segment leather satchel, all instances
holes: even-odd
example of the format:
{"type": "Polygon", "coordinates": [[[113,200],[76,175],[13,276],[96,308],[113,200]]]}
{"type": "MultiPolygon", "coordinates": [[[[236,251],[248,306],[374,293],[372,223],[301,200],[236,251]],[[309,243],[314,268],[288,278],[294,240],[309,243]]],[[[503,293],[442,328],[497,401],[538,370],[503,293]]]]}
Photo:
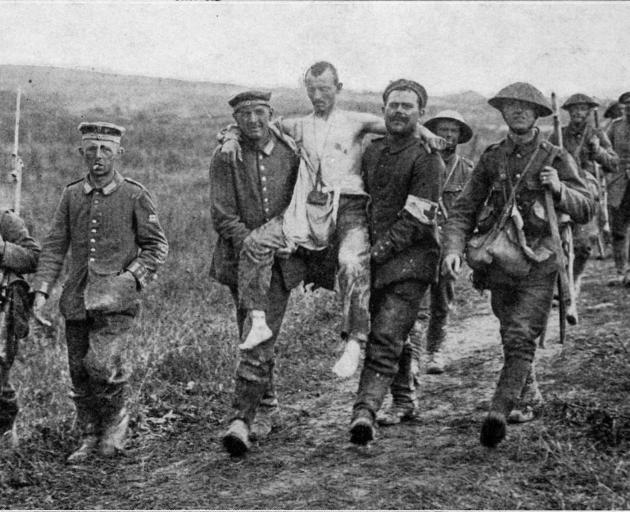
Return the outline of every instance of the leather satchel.
{"type": "Polygon", "coordinates": [[[521,226],[517,226],[514,219],[518,212],[514,212],[516,195],[526,176],[529,172],[538,155],[540,148],[537,148],[521,174],[502,210],[499,221],[494,224],[490,230],[484,233],[473,235],[466,244],[466,259],[469,266],[474,270],[483,272],[488,271],[491,265],[499,269],[510,276],[520,278],[528,275],[532,266],[532,261],[539,261],[529,247],[523,247],[525,238],[521,226]],[[527,257],[532,254],[532,258],[527,257]]]}
{"type": "Polygon", "coordinates": [[[316,174],[315,187],[308,193],[306,203],[306,216],[310,232],[310,237],[316,245],[325,246],[329,244],[336,227],[336,215],[337,211],[335,194],[332,190],[328,191],[323,190],[324,186],[321,174],[321,166],[319,166],[316,174]]]}

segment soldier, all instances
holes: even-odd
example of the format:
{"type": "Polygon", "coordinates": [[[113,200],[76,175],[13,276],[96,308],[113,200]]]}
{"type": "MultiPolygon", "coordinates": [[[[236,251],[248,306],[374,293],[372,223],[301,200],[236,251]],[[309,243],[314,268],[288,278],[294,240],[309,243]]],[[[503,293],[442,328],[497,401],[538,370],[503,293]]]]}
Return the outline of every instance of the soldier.
{"type": "MultiPolygon", "coordinates": [[[[343,87],[335,67],[328,62],[317,62],[308,69],[304,77],[304,83],[314,112],[302,118],[283,120],[279,128],[289,134],[305,151],[315,168],[319,170],[324,184],[340,194],[335,236],[332,242],[338,254],[338,277],[343,316],[341,336],[346,341],[344,352],[333,368],[334,373],[342,378],[350,377],[357,369],[360,359],[361,346],[367,339],[369,328],[369,305],[370,273],[369,242],[366,212],[367,196],[360,172],[363,136],[368,133],[385,133],[385,127],[382,119],[372,114],[346,111],[337,107],[337,98],[343,87]]],[[[441,148],[441,139],[419,125],[420,134],[434,147],[441,148]]],[[[226,142],[222,151],[232,155],[238,155],[238,149],[233,142],[226,142]]],[[[225,134],[234,137],[229,131],[225,134]]]]}
{"type": "MultiPolygon", "coordinates": [[[[423,124],[431,131],[446,140],[447,145],[440,153],[445,164],[445,170],[442,179],[442,189],[438,219],[438,225],[440,232],[456,199],[463,189],[470,176],[474,165],[472,161],[458,154],[456,145],[467,143],[473,136],[472,130],[460,113],[450,110],[444,110],[423,124]]],[[[430,374],[440,374],[444,372],[445,363],[441,348],[446,336],[446,327],[447,319],[454,293],[454,282],[444,276],[439,276],[438,282],[431,285],[430,294],[430,317],[426,337],[426,347],[429,357],[426,370],[430,374]]]]}
{"type": "MultiPolygon", "coordinates": [[[[500,111],[509,129],[507,137],[500,142],[489,146],[482,155],[469,181],[453,207],[443,233],[444,242],[442,272],[454,278],[460,273],[465,244],[477,227],[479,234],[488,233],[506,214],[504,207],[517,183],[520,187],[515,192],[515,207],[506,212],[516,220],[512,223],[521,241],[513,250],[524,263],[520,267],[509,266],[497,255],[485,266],[476,265],[472,279],[477,289],[490,289],[492,310],[499,320],[504,356],[504,364],[488,414],[481,428],[480,441],[484,446],[495,447],[506,435],[506,418],[515,406],[525,409],[523,402],[530,397],[541,398],[532,377],[532,363],[534,359],[537,339],[547,322],[558,272],[557,255],[553,254],[553,243],[544,206],[544,189],[551,191],[556,210],[568,214],[577,223],[587,222],[594,214],[595,204],[571,157],[545,141],[535,124],[537,118],[550,115],[552,111],[546,99],[539,90],[527,83],[513,83],[502,90],[488,102],[500,111]],[[517,229],[517,218],[522,218],[523,228],[517,229]],[[526,248],[529,256],[524,256],[526,248]]],[[[522,420],[534,418],[530,414],[522,420]]],[[[474,265],[469,253],[469,264],[474,265]]]]}
{"type": "Polygon", "coordinates": [[[167,256],[168,245],[150,194],[142,185],[121,175],[118,170],[118,162],[123,150],[120,144],[124,128],[105,122],[83,122],[77,127],[83,139],[79,151],[87,168],[87,176],[66,186],[55,212],[50,230],[44,241],[38,268],[32,286],[35,293],[34,315],[41,323],[48,323],[41,311],[61,272],[68,252],[67,276],[60,299],[60,310],[64,318],[72,392],[82,439],[80,447],[69,456],[68,461],[74,463],[86,460],[97,448],[102,456],[113,456],[124,447],[129,418],[126,406],[126,387],[131,374],[130,363],[125,353],[133,338],[130,331],[139,309],[139,293],[146,285],[167,256]]]}
{"type": "Polygon", "coordinates": [[[608,127],[612,122],[613,120],[622,117],[623,115],[620,103],[617,101],[612,101],[606,109],[603,117],[608,120],[608,127]]]}
{"type": "MultiPolygon", "coordinates": [[[[28,335],[28,323],[30,308],[30,302],[28,296],[29,285],[24,279],[23,274],[30,273],[35,271],[41,247],[31,236],[22,218],[9,208],[9,201],[1,201],[3,211],[0,215],[0,239],[2,246],[2,254],[0,266],[0,307],[4,314],[0,315],[2,343],[4,348],[0,356],[0,446],[10,444],[15,447],[18,441],[15,421],[19,408],[15,391],[10,382],[9,373],[18,351],[18,340],[28,335]]],[[[0,186],[0,196],[6,200],[4,192],[10,193],[11,184],[5,183],[4,178],[0,186]]]]}
{"type": "Polygon", "coordinates": [[[630,188],[628,184],[630,173],[630,92],[625,92],[618,99],[623,111],[623,117],[614,120],[608,128],[607,135],[611,142],[614,150],[620,158],[617,173],[610,178],[607,184],[612,239],[613,255],[618,278],[613,284],[621,284],[630,287],[630,273],[628,269],[628,229],[630,225],[630,188]]]}
{"type": "MultiPolygon", "coordinates": [[[[603,131],[591,125],[589,121],[593,111],[599,104],[592,98],[582,93],[576,93],[569,97],[561,107],[568,111],[570,116],[570,121],[568,125],[562,128],[562,137],[565,149],[571,154],[581,171],[581,176],[589,188],[593,197],[598,198],[599,184],[597,180],[595,165],[600,164],[603,170],[609,172],[614,171],[618,163],[618,158],[608,138],[603,131]]],[[[582,276],[587,262],[597,241],[599,226],[599,219],[595,218],[588,223],[575,226],[573,230],[574,234],[574,257],[573,271],[577,296],[581,287],[582,276]]],[[[549,139],[552,144],[559,144],[555,132],[549,139]]]]}
{"type": "Polygon", "coordinates": [[[375,436],[375,417],[387,392],[391,390],[393,399],[392,414],[402,420],[416,415],[416,402],[413,376],[411,372],[411,346],[405,343],[414,323],[422,297],[429,286],[435,281],[440,254],[436,222],[441,177],[445,166],[437,153],[429,154],[414,136],[414,127],[424,112],[428,95],[422,85],[410,80],[400,79],[390,83],[383,93],[384,110],[387,135],[374,141],[366,150],[363,157],[362,170],[366,191],[372,196],[369,216],[371,240],[372,282],[370,310],[371,316],[371,329],[366,349],[366,356],[350,426],[351,442],[365,446],[375,436]]]}
{"type": "MultiPolygon", "coordinates": [[[[269,102],[271,94],[259,91],[245,91],[228,100],[240,130],[239,143],[242,149],[242,158],[234,167],[218,151],[213,155],[210,170],[212,220],[219,236],[214,252],[211,272],[213,277],[230,288],[236,306],[239,337],[249,330],[248,312],[239,299],[239,259],[243,250],[253,250],[262,244],[266,248],[265,230],[259,229],[282,214],[290,203],[299,165],[299,158],[289,138],[270,128],[272,110],[269,102]]],[[[273,391],[274,345],[279,332],[291,290],[303,280],[305,270],[303,261],[291,253],[281,257],[276,254],[273,262],[267,293],[258,309],[264,310],[271,337],[241,352],[237,369],[233,404],[234,412],[228,428],[222,439],[224,446],[231,455],[242,455],[250,448],[250,437],[263,438],[270,432],[277,409],[277,399],[273,391]]]]}

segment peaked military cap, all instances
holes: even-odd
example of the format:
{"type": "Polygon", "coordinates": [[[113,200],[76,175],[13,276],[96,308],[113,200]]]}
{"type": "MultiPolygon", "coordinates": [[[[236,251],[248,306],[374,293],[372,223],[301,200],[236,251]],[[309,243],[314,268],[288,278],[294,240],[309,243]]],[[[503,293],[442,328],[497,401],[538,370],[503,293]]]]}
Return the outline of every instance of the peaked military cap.
{"type": "Polygon", "coordinates": [[[412,90],[418,97],[420,101],[420,108],[426,107],[428,96],[424,87],[418,83],[414,81],[406,79],[397,79],[397,80],[390,82],[386,88],[382,96],[383,100],[385,104],[390,93],[395,90],[406,90],[404,89],[412,90]]]}
{"type": "Polygon", "coordinates": [[[271,92],[260,91],[256,90],[252,90],[239,93],[232,97],[227,103],[233,108],[235,112],[244,107],[249,106],[262,105],[270,107],[271,106],[269,102],[271,97],[271,92]]]}
{"type": "Polygon", "coordinates": [[[460,136],[459,143],[466,143],[472,138],[473,132],[470,126],[466,122],[461,114],[454,110],[444,110],[439,112],[433,117],[424,123],[424,126],[435,133],[439,121],[446,120],[454,121],[460,126],[460,136]]]}
{"type": "Polygon", "coordinates": [[[580,104],[586,104],[590,108],[598,107],[599,103],[589,96],[585,94],[581,93],[576,93],[569,97],[564,103],[561,108],[568,110],[570,106],[580,104]]]}
{"type": "Polygon", "coordinates": [[[622,116],[622,108],[619,102],[615,101],[610,104],[607,108],[604,113],[604,118],[614,119],[618,118],[622,116]]]}
{"type": "Polygon", "coordinates": [[[524,82],[517,82],[507,86],[502,89],[492,98],[487,102],[496,109],[501,110],[504,102],[508,100],[520,100],[532,104],[539,117],[546,117],[553,113],[549,102],[542,92],[532,85],[524,82]]]}
{"type": "Polygon", "coordinates": [[[619,103],[624,103],[629,100],[630,100],[630,91],[628,91],[621,94],[618,100],[619,103]]]}
{"type": "Polygon", "coordinates": [[[126,132],[125,128],[106,122],[83,122],[78,125],[78,130],[82,135],[82,140],[92,139],[101,140],[105,140],[117,143],[120,143],[122,135],[126,132]]]}

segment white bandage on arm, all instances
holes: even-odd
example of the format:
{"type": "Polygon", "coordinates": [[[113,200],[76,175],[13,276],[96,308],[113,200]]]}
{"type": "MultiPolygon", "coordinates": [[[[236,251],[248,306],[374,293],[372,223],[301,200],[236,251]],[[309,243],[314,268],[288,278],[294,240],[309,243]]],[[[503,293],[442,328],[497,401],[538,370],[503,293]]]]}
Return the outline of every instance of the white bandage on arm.
{"type": "Polygon", "coordinates": [[[438,206],[438,203],[412,195],[408,195],[405,203],[404,210],[405,210],[421,223],[427,225],[434,225],[436,222],[436,214],[438,206]]]}

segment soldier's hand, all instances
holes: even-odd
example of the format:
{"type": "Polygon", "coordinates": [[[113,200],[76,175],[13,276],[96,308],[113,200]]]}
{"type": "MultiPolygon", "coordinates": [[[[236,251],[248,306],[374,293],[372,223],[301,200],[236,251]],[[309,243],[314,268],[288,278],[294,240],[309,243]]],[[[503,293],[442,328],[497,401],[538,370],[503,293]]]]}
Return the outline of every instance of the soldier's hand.
{"type": "Polygon", "coordinates": [[[595,135],[594,135],[590,138],[589,142],[590,148],[593,153],[598,153],[600,149],[600,138],[595,135]]]}
{"type": "Polygon", "coordinates": [[[452,279],[456,279],[461,271],[462,261],[460,256],[456,254],[446,254],[443,258],[441,272],[443,276],[448,277],[452,279]]]}
{"type": "Polygon", "coordinates": [[[558,176],[557,170],[550,166],[545,166],[540,174],[540,181],[543,186],[551,190],[554,195],[560,195],[561,191],[561,182],[558,176]]]}
{"type": "Polygon", "coordinates": [[[36,320],[43,325],[49,327],[52,325],[52,322],[44,317],[43,312],[43,308],[47,300],[47,296],[40,292],[36,292],[35,294],[33,306],[33,315],[36,320]]]}
{"type": "Polygon", "coordinates": [[[235,139],[230,138],[226,138],[224,142],[221,147],[221,154],[230,162],[233,167],[236,167],[237,162],[242,162],[242,155],[241,148],[239,142],[235,139]]]}

